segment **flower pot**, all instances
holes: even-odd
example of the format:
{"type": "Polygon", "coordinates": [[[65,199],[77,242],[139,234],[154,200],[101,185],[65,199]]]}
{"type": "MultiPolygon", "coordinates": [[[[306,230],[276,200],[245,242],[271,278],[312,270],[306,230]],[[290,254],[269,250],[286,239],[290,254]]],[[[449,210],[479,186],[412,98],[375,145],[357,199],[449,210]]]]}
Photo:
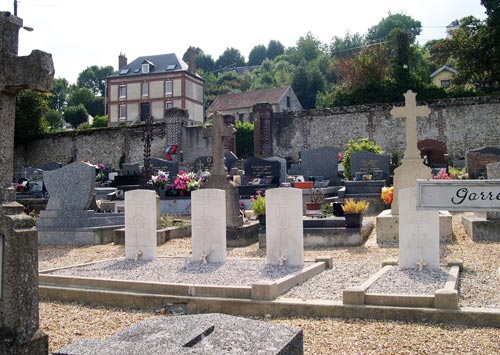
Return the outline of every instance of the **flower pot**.
{"type": "Polygon", "coordinates": [[[265,227],[266,225],[266,215],[259,215],[257,216],[259,223],[259,224],[261,227],[265,227]]]}
{"type": "Polygon", "coordinates": [[[294,183],[294,187],[300,189],[309,189],[313,188],[314,181],[307,181],[305,182],[296,182],[294,183]]]}
{"type": "Polygon", "coordinates": [[[347,228],[359,228],[362,226],[363,214],[361,213],[351,214],[353,213],[345,213],[345,217],[346,225],[347,228]]]}
{"type": "Polygon", "coordinates": [[[185,196],[186,194],[186,190],[178,190],[178,196],[185,196]]]}

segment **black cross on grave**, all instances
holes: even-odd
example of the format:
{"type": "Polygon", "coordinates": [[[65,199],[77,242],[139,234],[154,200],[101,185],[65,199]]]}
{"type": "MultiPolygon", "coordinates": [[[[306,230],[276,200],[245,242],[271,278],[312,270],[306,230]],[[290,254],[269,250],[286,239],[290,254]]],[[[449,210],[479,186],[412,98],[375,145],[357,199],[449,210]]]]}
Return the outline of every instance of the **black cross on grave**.
{"type": "Polygon", "coordinates": [[[212,114],[213,122],[212,126],[204,129],[203,134],[204,138],[212,137],[213,162],[213,166],[212,175],[225,175],[224,164],[224,137],[233,137],[236,131],[236,129],[232,126],[225,126],[223,120],[223,116],[219,113],[212,114]]]}
{"type": "Polygon", "coordinates": [[[13,175],[15,111],[15,98],[18,92],[24,89],[30,89],[38,91],[50,91],[54,74],[52,55],[38,50],[33,50],[29,56],[18,57],[18,39],[19,29],[23,27],[23,20],[7,12],[0,12],[0,126],[0,179],[0,188],[7,188],[11,186],[13,175]]]}

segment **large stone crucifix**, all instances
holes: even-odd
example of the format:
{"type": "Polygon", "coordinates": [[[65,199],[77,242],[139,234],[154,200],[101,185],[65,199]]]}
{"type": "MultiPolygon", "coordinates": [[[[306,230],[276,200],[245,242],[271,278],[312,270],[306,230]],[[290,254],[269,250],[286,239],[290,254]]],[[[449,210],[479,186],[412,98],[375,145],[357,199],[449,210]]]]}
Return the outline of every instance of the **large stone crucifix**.
{"type": "Polygon", "coordinates": [[[212,116],[213,120],[213,123],[211,127],[204,129],[203,133],[203,137],[206,138],[211,137],[213,150],[212,154],[213,158],[213,168],[212,175],[226,175],[224,167],[224,137],[231,137],[235,135],[236,129],[232,126],[225,126],[223,121],[223,117],[220,113],[216,113],[212,116]]]}
{"type": "Polygon", "coordinates": [[[427,106],[416,106],[416,93],[409,90],[404,94],[405,100],[405,107],[394,107],[390,112],[394,118],[398,118],[402,117],[406,118],[406,149],[404,155],[404,159],[420,159],[420,153],[417,146],[417,117],[428,117],[431,111],[427,106]]]}
{"type": "MultiPolygon", "coordinates": [[[[29,56],[18,57],[18,39],[19,29],[23,27],[22,19],[12,15],[8,12],[0,12],[0,127],[3,127],[0,131],[0,188],[7,188],[11,186],[13,175],[14,130],[15,124],[15,96],[21,89],[30,89],[40,91],[50,91],[54,73],[54,69],[51,55],[38,50],[33,50],[29,56]]],[[[0,200],[5,199],[0,196],[0,200]]]]}

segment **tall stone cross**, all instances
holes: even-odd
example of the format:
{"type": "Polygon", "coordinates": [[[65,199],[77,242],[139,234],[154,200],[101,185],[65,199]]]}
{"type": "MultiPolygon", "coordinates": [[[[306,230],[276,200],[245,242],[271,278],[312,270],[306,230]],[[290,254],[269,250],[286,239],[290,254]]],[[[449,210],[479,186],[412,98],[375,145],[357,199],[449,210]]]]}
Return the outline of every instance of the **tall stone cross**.
{"type": "Polygon", "coordinates": [[[407,146],[404,155],[404,159],[421,159],[417,144],[417,117],[427,117],[431,111],[427,106],[416,106],[416,93],[409,90],[404,94],[405,98],[405,107],[395,107],[390,111],[391,115],[395,118],[403,117],[406,118],[406,140],[407,146]]]}
{"type": "Polygon", "coordinates": [[[30,89],[40,91],[50,91],[54,74],[54,69],[51,55],[38,50],[33,50],[29,56],[18,57],[18,39],[19,29],[23,27],[22,19],[12,15],[8,12],[0,12],[0,128],[0,180],[0,188],[7,188],[11,186],[13,175],[15,111],[15,98],[17,93],[23,89],[30,89]]]}
{"type": "Polygon", "coordinates": [[[226,175],[224,168],[224,137],[231,137],[235,134],[236,130],[233,126],[224,126],[223,117],[220,113],[216,113],[212,116],[213,118],[213,123],[211,127],[204,129],[203,133],[203,137],[206,138],[211,137],[212,141],[213,153],[212,151],[213,159],[213,168],[212,175],[226,175]]]}

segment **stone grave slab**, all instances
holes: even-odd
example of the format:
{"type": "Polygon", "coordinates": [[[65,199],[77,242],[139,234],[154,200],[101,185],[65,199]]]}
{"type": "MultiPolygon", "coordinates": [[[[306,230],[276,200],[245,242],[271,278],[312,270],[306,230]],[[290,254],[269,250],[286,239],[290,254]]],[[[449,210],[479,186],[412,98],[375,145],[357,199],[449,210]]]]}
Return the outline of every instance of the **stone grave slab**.
{"type": "Polygon", "coordinates": [[[156,258],[157,246],[156,228],[157,220],[157,212],[156,193],[151,190],[134,190],[125,192],[125,257],[128,259],[138,259],[151,260],[156,258]]]}
{"type": "Polygon", "coordinates": [[[179,163],[157,158],[152,158],[151,161],[151,167],[154,169],[158,169],[163,171],[168,172],[170,177],[176,176],[179,171],[179,163]]]}
{"type": "Polygon", "coordinates": [[[321,176],[326,180],[330,180],[330,186],[338,185],[338,155],[339,149],[335,147],[323,147],[319,148],[300,152],[301,158],[300,170],[302,175],[307,176],[321,176]]]}
{"type": "Polygon", "coordinates": [[[427,268],[432,269],[439,269],[439,211],[423,211],[417,210],[417,203],[416,188],[400,189],[399,239],[399,266],[401,269],[410,268],[417,268],[419,262],[425,262],[427,268]]]}
{"type": "Polygon", "coordinates": [[[359,152],[353,152],[351,155],[351,170],[354,177],[357,172],[362,173],[362,175],[372,175],[372,180],[388,180],[390,173],[390,154],[377,154],[372,152],[362,151],[359,152]]]}
{"type": "Polygon", "coordinates": [[[204,171],[208,170],[208,171],[212,172],[213,168],[213,157],[211,156],[203,156],[196,158],[194,161],[194,169],[197,171],[204,171]]]}
{"type": "Polygon", "coordinates": [[[202,262],[221,263],[225,262],[226,256],[226,200],[225,191],[216,189],[201,189],[192,192],[191,196],[192,206],[191,217],[192,239],[192,261],[198,260],[202,262]]]}
{"type": "Polygon", "coordinates": [[[187,315],[166,317],[154,317],[139,322],[104,340],[78,340],[54,352],[54,355],[92,355],[96,354],[119,355],[146,354],[150,355],[179,354],[203,354],[207,355],[232,354],[265,354],[296,355],[303,354],[303,334],[301,329],[228,315],[212,314],[187,315]]]}
{"type": "Polygon", "coordinates": [[[297,266],[302,266],[304,261],[304,248],[303,225],[302,218],[303,214],[302,201],[302,190],[293,188],[274,188],[266,191],[266,257],[267,263],[275,265],[282,264],[297,266]]]}
{"type": "Polygon", "coordinates": [[[279,185],[279,181],[281,173],[281,163],[277,161],[268,160],[255,157],[250,157],[245,161],[244,166],[245,174],[249,179],[249,181],[254,178],[259,178],[264,179],[267,177],[272,177],[272,181],[265,181],[261,183],[266,184],[271,184],[279,185]]]}
{"type": "Polygon", "coordinates": [[[487,177],[486,165],[491,163],[500,162],[500,148],[494,147],[483,147],[481,148],[473,149],[466,152],[466,161],[467,171],[470,179],[485,178],[487,177]]]}

